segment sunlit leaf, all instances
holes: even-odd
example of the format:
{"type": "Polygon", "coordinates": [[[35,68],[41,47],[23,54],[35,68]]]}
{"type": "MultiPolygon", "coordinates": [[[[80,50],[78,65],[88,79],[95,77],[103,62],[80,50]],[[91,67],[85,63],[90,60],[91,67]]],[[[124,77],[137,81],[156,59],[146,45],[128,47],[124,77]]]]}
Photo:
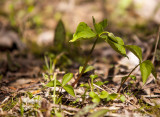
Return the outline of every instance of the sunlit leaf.
{"type": "Polygon", "coordinates": [[[103,83],[102,81],[98,81],[94,83],[99,86],[100,86],[105,84],[109,82],[108,81],[104,81],[103,83]]]}
{"type": "Polygon", "coordinates": [[[135,56],[137,56],[141,63],[142,61],[142,52],[141,48],[135,45],[125,45],[125,49],[126,48],[132,52],[135,56]]]}
{"type": "Polygon", "coordinates": [[[92,75],[94,74],[90,75],[90,78],[94,80],[95,79],[99,76],[97,75],[92,75]]]}
{"type": "Polygon", "coordinates": [[[118,94],[114,93],[111,94],[110,93],[108,97],[112,100],[116,99],[118,96],[118,94]]]}
{"type": "Polygon", "coordinates": [[[157,75],[153,65],[151,62],[152,61],[147,60],[143,62],[140,64],[140,69],[142,78],[143,84],[145,84],[150,74],[151,72],[156,79],[157,77],[157,75]]]}
{"type": "Polygon", "coordinates": [[[87,83],[83,84],[80,84],[81,87],[90,88],[89,84],[87,83]]]}
{"type": "Polygon", "coordinates": [[[97,33],[98,34],[102,33],[104,31],[104,27],[105,29],[107,25],[107,19],[105,19],[102,21],[98,23],[97,24],[94,18],[95,17],[92,17],[93,21],[93,23],[95,30],[97,33]]]}
{"type": "Polygon", "coordinates": [[[120,99],[122,102],[126,102],[124,101],[126,100],[124,95],[120,95],[120,99]]]}
{"type": "MultiPolygon", "coordinates": [[[[92,66],[87,66],[84,72],[85,73],[90,71],[94,69],[94,67],[92,66]]],[[[81,65],[79,68],[79,73],[81,73],[83,68],[81,65]]]]}
{"type": "Polygon", "coordinates": [[[70,95],[75,96],[74,90],[72,86],[68,85],[64,85],[66,86],[63,86],[64,90],[68,92],[70,95]]]}
{"type": "Polygon", "coordinates": [[[112,41],[108,39],[108,41],[107,41],[112,48],[117,52],[123,56],[127,57],[126,56],[126,51],[123,45],[121,45],[112,41]]]}
{"type": "Polygon", "coordinates": [[[73,39],[69,41],[71,42],[74,42],[81,39],[88,39],[96,37],[96,32],[95,34],[92,30],[86,23],[83,22],[79,23],[79,24],[76,31],[73,36],[73,39]]]}
{"type": "Polygon", "coordinates": [[[73,75],[72,73],[68,73],[64,75],[62,81],[62,87],[65,85],[72,79],[73,75]]]}
{"type": "Polygon", "coordinates": [[[126,50],[125,49],[123,40],[119,37],[115,37],[111,32],[110,34],[109,32],[108,37],[105,35],[101,35],[100,37],[106,41],[108,43],[109,43],[110,46],[117,52],[123,56],[127,57],[126,54],[126,50]]]}
{"type": "Polygon", "coordinates": [[[98,95],[94,92],[92,90],[89,94],[90,97],[94,98],[94,97],[98,95]]]}
{"type": "Polygon", "coordinates": [[[108,38],[109,40],[114,42],[117,43],[119,42],[117,40],[113,33],[108,33],[108,38]]]}
{"type": "Polygon", "coordinates": [[[99,96],[101,99],[107,98],[109,94],[107,91],[102,91],[99,96]]]}
{"type": "Polygon", "coordinates": [[[101,101],[99,97],[97,96],[93,98],[92,101],[92,102],[97,103],[99,103],[101,101]]]}
{"type": "Polygon", "coordinates": [[[136,76],[132,75],[130,75],[130,79],[131,77],[135,82],[136,80],[136,76]]]}

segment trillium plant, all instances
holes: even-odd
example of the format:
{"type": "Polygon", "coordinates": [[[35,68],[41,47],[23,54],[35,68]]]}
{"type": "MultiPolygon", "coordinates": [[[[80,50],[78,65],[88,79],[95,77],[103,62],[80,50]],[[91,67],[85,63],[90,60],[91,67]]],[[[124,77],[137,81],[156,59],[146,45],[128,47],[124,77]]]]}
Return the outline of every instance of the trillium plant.
{"type": "Polygon", "coordinates": [[[81,21],[77,27],[76,31],[73,36],[73,39],[69,41],[71,42],[75,42],[79,40],[95,39],[94,43],[86,60],[80,73],[78,77],[72,85],[72,86],[76,86],[75,85],[81,77],[83,73],[84,73],[87,66],[89,59],[90,61],[91,55],[92,53],[98,40],[103,40],[107,43],[117,52],[123,56],[128,58],[129,59],[127,55],[126,54],[126,49],[127,49],[133,53],[139,60],[139,64],[136,66],[135,67],[127,76],[122,78],[120,87],[119,88],[117,92],[118,94],[120,91],[122,86],[126,81],[129,78],[133,76],[131,75],[135,69],[139,66],[140,66],[140,68],[143,84],[145,84],[150,74],[152,73],[155,78],[157,78],[157,75],[153,65],[151,61],[149,60],[147,60],[143,61],[142,56],[142,51],[140,47],[135,45],[125,45],[123,40],[122,39],[122,38],[116,36],[112,33],[104,30],[107,26],[107,19],[105,19],[102,21],[98,23],[97,24],[93,16],[93,21],[94,29],[91,29],[86,23],[82,22],[81,21]]]}

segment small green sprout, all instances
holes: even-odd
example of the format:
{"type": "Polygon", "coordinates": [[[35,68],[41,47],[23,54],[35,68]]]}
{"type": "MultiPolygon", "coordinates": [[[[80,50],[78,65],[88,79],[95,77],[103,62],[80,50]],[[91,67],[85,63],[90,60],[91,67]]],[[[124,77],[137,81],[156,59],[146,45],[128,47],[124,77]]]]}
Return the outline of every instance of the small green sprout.
{"type": "MultiPolygon", "coordinates": [[[[72,73],[68,73],[64,75],[61,83],[57,80],[56,79],[56,86],[63,88],[66,92],[67,91],[70,95],[75,96],[74,90],[72,86],[71,85],[67,85],[68,82],[73,78],[73,74],[72,73]]],[[[44,86],[50,87],[54,87],[54,83],[55,81],[53,81],[55,80],[51,81],[47,84],[44,86]]]]}

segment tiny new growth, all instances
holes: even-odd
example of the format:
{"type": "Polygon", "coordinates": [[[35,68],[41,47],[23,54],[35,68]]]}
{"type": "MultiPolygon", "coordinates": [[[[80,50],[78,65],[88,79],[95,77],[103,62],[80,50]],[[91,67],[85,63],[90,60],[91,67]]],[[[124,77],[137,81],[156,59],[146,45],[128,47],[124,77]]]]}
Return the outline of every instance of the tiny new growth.
{"type": "Polygon", "coordinates": [[[127,57],[126,53],[126,49],[127,49],[133,53],[139,60],[139,64],[125,77],[121,83],[121,84],[117,92],[118,94],[120,91],[122,86],[125,82],[131,75],[134,70],[139,66],[140,66],[140,69],[143,83],[145,84],[147,80],[149,75],[152,73],[155,78],[157,78],[157,75],[153,65],[150,60],[147,60],[143,61],[142,56],[142,52],[141,48],[135,45],[125,45],[122,39],[122,38],[116,36],[115,37],[113,33],[103,30],[107,27],[107,19],[105,19],[102,21],[98,23],[97,24],[93,16],[93,20],[94,30],[89,27],[86,23],[82,22],[81,21],[77,27],[76,31],[73,36],[73,39],[69,41],[71,42],[75,42],[76,41],[86,39],[84,40],[91,39],[95,39],[95,41],[85,62],[83,66],[83,68],[81,72],[78,77],[72,85],[72,86],[76,86],[75,85],[81,77],[85,70],[87,66],[88,62],[90,59],[92,53],[98,40],[103,40],[111,46],[114,50],[120,54],[125,57],[127,57]]]}

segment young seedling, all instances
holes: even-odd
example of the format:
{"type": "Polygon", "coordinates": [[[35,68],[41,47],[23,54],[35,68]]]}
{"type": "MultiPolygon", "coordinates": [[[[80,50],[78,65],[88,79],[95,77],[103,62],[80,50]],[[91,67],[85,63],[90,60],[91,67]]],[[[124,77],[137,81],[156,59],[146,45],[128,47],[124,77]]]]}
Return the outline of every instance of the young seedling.
{"type": "Polygon", "coordinates": [[[73,36],[73,39],[69,41],[72,42],[73,42],[84,39],[94,39],[95,37],[95,41],[85,62],[83,66],[83,68],[78,77],[72,85],[72,86],[76,86],[75,85],[81,77],[85,70],[87,66],[88,62],[90,59],[92,53],[98,40],[103,40],[109,44],[114,50],[123,56],[128,58],[126,54],[126,49],[127,49],[133,53],[139,60],[139,64],[129,73],[129,75],[124,78],[117,92],[118,94],[120,91],[122,86],[131,75],[135,69],[139,66],[140,66],[141,76],[142,74],[142,80],[144,84],[145,84],[147,80],[149,75],[152,73],[155,78],[157,78],[156,72],[152,63],[148,60],[143,61],[142,57],[142,53],[141,48],[135,45],[125,45],[123,41],[120,37],[114,36],[114,34],[104,30],[106,28],[107,24],[107,19],[105,19],[102,21],[98,23],[97,24],[93,16],[93,20],[94,30],[91,29],[86,23],[82,22],[77,26],[77,29],[73,36]]]}
{"type": "MultiPolygon", "coordinates": [[[[73,78],[73,74],[72,73],[68,73],[64,75],[61,83],[57,80],[56,81],[56,88],[57,86],[61,88],[62,88],[70,94],[70,95],[75,96],[74,90],[72,86],[71,85],[67,85],[68,82],[73,78]]],[[[54,79],[53,81],[51,81],[47,84],[44,86],[51,87],[55,87],[55,83],[54,85],[55,81],[54,79]]]]}

